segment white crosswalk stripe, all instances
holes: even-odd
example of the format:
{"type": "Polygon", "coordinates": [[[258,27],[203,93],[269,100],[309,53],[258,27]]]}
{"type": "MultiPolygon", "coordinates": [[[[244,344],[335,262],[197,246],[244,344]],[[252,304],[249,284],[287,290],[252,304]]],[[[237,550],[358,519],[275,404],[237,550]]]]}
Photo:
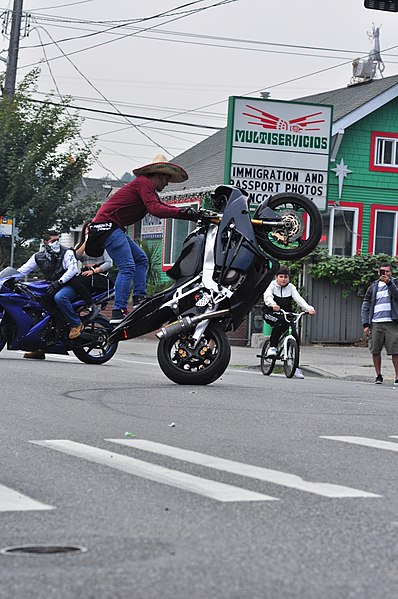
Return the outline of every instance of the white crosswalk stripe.
{"type": "Polygon", "coordinates": [[[32,499],[29,497],[5,486],[0,485],[0,512],[18,511],[41,510],[51,510],[55,508],[51,505],[47,505],[32,499]]]}
{"type": "Polygon", "coordinates": [[[273,501],[277,498],[229,485],[191,475],[180,471],[170,469],[124,455],[68,440],[45,440],[30,442],[97,463],[157,482],[167,484],[184,490],[202,495],[223,502],[273,501]]]}
{"type": "MultiPolygon", "coordinates": [[[[398,443],[356,436],[321,436],[320,438],[343,442],[353,444],[374,448],[398,452],[398,443]]],[[[398,438],[394,436],[390,436],[390,438],[398,438]]]]}
{"type": "Polygon", "coordinates": [[[182,449],[162,444],[140,439],[106,439],[109,441],[127,446],[189,462],[230,473],[271,483],[331,498],[364,497],[381,497],[379,495],[356,489],[344,486],[320,482],[309,482],[296,475],[233,461],[196,452],[182,449]]]}
{"type": "MultiPolygon", "coordinates": [[[[320,482],[309,482],[296,475],[233,461],[175,447],[141,439],[105,439],[108,441],[181,460],[222,471],[279,485],[331,498],[362,497],[382,497],[378,495],[350,487],[320,482]]],[[[186,490],[194,492],[201,492],[192,487],[192,479],[199,480],[201,488],[213,482],[176,471],[158,466],[119,454],[109,452],[86,445],[65,440],[52,440],[48,441],[31,441],[33,443],[68,453],[140,476],[148,478],[183,488],[179,482],[185,477],[189,477],[186,490]],[[152,465],[154,470],[150,472],[152,465]]],[[[256,493],[257,499],[245,499],[256,501],[272,501],[278,498],[256,493]]],[[[232,501],[246,501],[235,497],[232,501]]],[[[208,491],[200,493],[209,496],[208,491]]],[[[217,486],[222,483],[213,483],[217,486]]],[[[240,488],[230,487],[235,490],[240,488]]]]}

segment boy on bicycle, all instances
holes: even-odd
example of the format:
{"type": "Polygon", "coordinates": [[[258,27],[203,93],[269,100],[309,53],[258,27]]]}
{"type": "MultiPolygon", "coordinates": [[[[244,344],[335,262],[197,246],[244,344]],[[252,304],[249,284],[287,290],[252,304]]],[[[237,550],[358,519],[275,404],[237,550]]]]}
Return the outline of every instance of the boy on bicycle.
{"type": "MultiPolygon", "coordinates": [[[[293,312],[293,301],[297,303],[301,308],[310,314],[317,314],[313,306],[309,305],[299,293],[294,285],[289,282],[290,278],[290,272],[287,266],[281,265],[276,273],[274,281],[272,281],[264,293],[263,297],[265,305],[263,313],[263,318],[272,328],[270,339],[270,346],[267,353],[267,357],[271,357],[276,355],[278,342],[281,336],[288,328],[289,324],[280,312],[281,308],[287,312],[293,312]]],[[[304,378],[304,376],[298,367],[295,376],[298,378],[304,378]]],[[[299,344],[298,334],[293,326],[293,335],[299,344]]]]}

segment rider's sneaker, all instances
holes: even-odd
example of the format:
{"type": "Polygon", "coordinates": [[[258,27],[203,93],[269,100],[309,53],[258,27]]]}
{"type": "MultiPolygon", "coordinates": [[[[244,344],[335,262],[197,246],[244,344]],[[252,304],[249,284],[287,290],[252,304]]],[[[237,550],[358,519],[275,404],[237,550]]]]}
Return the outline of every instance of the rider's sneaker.
{"type": "Polygon", "coordinates": [[[124,320],[124,319],[127,315],[127,309],[115,309],[117,310],[112,310],[112,316],[110,320],[111,325],[112,324],[118,324],[124,320]]]}
{"type": "Polygon", "coordinates": [[[271,345],[268,350],[266,356],[267,357],[273,357],[277,355],[277,351],[276,347],[272,347],[271,345]]]}
{"type": "Polygon", "coordinates": [[[38,350],[36,351],[26,352],[23,356],[23,358],[30,359],[45,359],[45,352],[42,350],[38,350]]]}
{"type": "Polygon", "coordinates": [[[305,378],[303,373],[301,369],[300,368],[296,368],[295,372],[293,376],[295,377],[293,378],[303,379],[305,378]]]}
{"type": "Polygon", "coordinates": [[[378,374],[375,379],[375,384],[382,384],[383,382],[383,376],[380,374],[378,374]]]}
{"type": "Polygon", "coordinates": [[[134,295],[133,298],[133,303],[132,301],[133,306],[137,306],[140,303],[146,299],[147,299],[147,296],[145,295],[134,295]]]}
{"type": "Polygon", "coordinates": [[[79,337],[84,327],[83,323],[78,325],[74,327],[71,327],[69,333],[68,337],[71,341],[72,340],[76,338],[79,337]]]}

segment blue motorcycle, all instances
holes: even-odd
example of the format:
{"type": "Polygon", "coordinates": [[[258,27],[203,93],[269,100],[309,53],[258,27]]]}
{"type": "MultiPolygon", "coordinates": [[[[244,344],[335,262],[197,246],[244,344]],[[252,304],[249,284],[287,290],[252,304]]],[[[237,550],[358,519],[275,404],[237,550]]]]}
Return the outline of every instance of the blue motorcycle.
{"type": "Polygon", "coordinates": [[[94,291],[92,295],[95,306],[91,311],[87,311],[85,302],[78,298],[71,304],[79,315],[84,326],[82,333],[79,337],[73,340],[68,339],[68,326],[63,316],[58,310],[55,304],[47,295],[48,282],[40,280],[31,282],[26,282],[15,277],[21,275],[14,269],[9,267],[0,272],[0,352],[6,345],[8,350],[14,350],[33,351],[42,350],[46,353],[67,355],[70,350],[81,361],[87,364],[103,364],[112,358],[117,349],[118,345],[117,341],[109,342],[109,336],[113,329],[108,319],[100,314],[100,310],[105,308],[108,302],[113,296],[113,286],[104,291],[98,292],[94,291]]]}

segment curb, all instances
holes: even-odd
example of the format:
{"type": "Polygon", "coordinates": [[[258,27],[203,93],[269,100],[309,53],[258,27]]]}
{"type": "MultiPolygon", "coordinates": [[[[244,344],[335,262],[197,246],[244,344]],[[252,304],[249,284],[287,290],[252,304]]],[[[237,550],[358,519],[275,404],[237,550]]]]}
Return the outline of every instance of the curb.
{"type": "MultiPolygon", "coordinates": [[[[310,378],[319,378],[339,380],[357,382],[372,383],[368,376],[355,375],[341,376],[337,376],[337,375],[325,370],[311,366],[301,364],[300,367],[304,374],[310,378]]],[[[260,365],[255,365],[233,364],[230,363],[228,367],[247,370],[252,371],[260,371],[260,365]]]]}

